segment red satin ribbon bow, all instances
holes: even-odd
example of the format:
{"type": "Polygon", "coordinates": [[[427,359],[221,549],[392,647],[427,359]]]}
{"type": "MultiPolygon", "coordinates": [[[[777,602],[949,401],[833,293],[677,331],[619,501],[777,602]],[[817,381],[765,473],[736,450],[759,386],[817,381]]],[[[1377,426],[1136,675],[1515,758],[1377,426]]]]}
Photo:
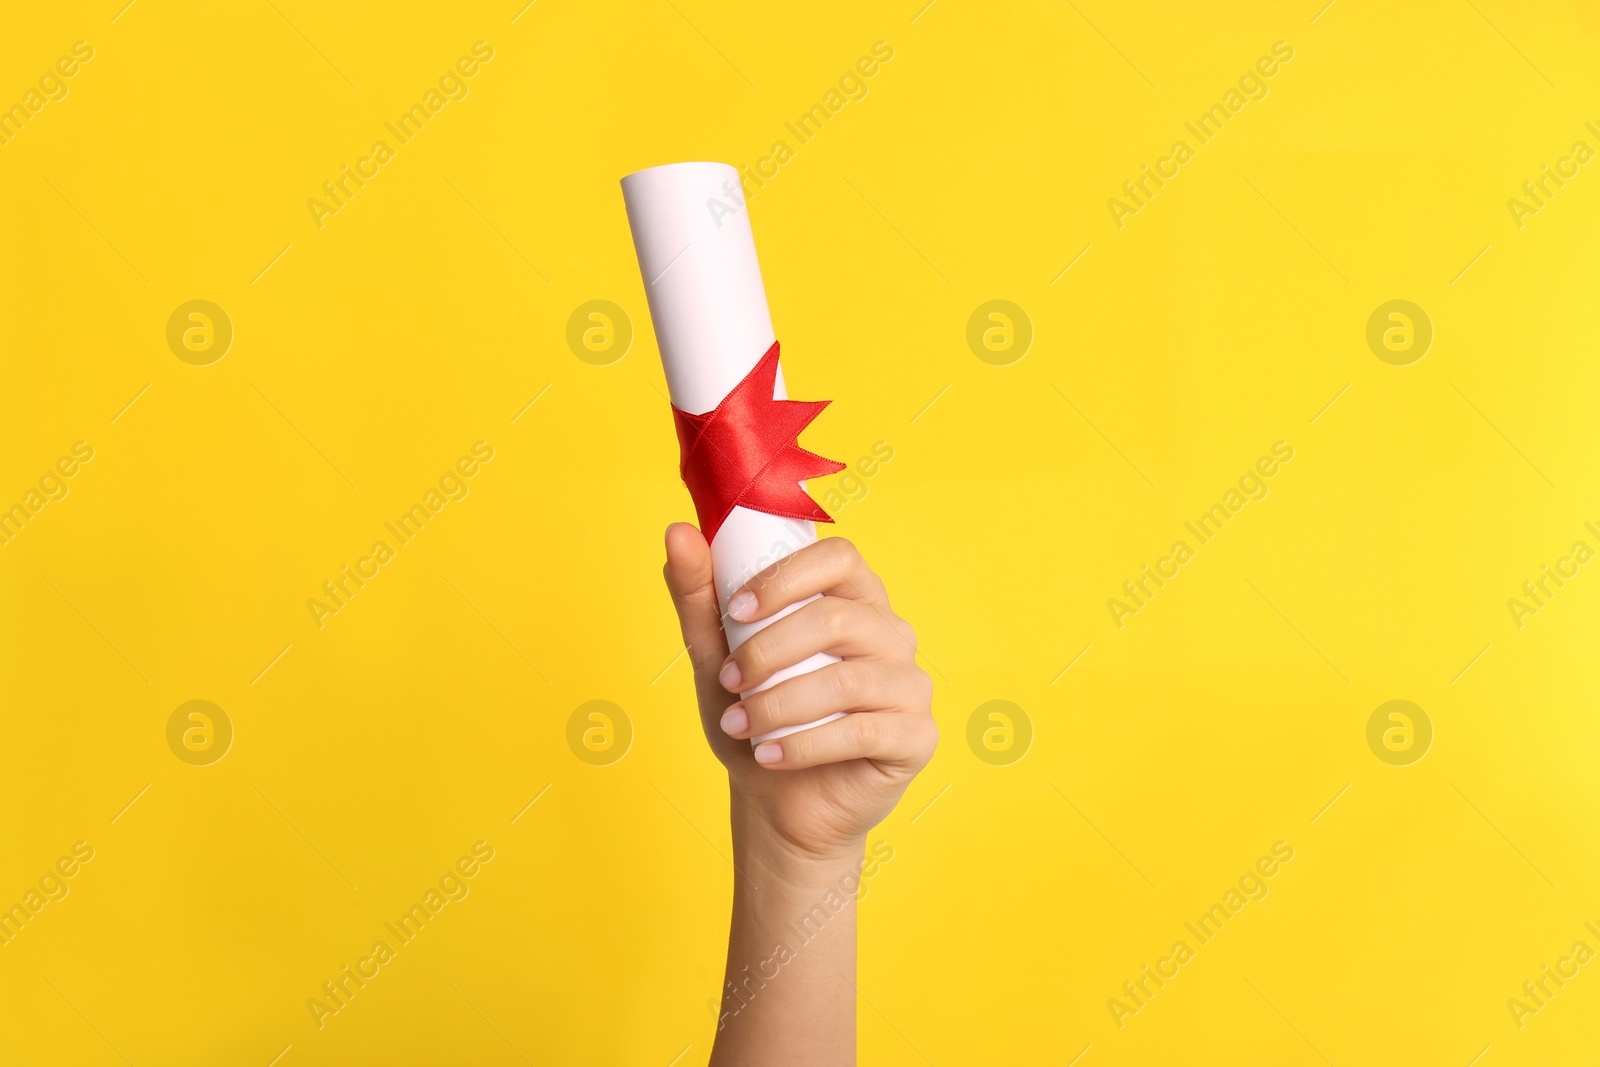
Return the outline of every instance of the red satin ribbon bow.
{"type": "Polygon", "coordinates": [[[814,454],[798,446],[797,436],[831,401],[805,402],[773,399],[780,345],[775,341],[754,368],[712,411],[698,416],[673,408],[680,445],[680,473],[691,494],[704,535],[711,540],[735,506],[789,518],[828,522],[834,521],[797,483],[843,470],[846,465],[814,454]]]}

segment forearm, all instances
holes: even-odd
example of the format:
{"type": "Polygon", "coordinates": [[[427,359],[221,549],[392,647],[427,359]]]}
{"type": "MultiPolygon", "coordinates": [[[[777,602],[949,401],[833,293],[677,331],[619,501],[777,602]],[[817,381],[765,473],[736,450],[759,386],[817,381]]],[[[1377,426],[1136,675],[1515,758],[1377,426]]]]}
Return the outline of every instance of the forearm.
{"type": "Polygon", "coordinates": [[[863,856],[861,845],[825,857],[803,856],[779,842],[771,830],[752,825],[736,804],[734,815],[735,893],[721,1008],[711,1067],[837,1067],[855,1064],[856,897],[863,856]]]}

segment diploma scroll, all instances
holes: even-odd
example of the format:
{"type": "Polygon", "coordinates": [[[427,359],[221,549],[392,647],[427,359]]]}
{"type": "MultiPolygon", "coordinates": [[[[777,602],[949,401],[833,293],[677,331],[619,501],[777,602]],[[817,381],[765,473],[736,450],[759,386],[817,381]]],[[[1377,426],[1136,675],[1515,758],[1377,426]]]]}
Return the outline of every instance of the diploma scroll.
{"type": "MultiPolygon", "coordinates": [[[[827,517],[804,493],[803,476],[830,472],[841,467],[776,438],[791,438],[824,405],[772,404],[787,399],[776,343],[745,202],[736,169],[721,163],[695,162],[653,167],[622,178],[622,189],[684,454],[684,472],[711,545],[715,583],[730,648],[737,648],[753,634],[809,600],[754,623],[740,623],[726,617],[728,598],[753,577],[816,539],[814,520],[827,517]],[[766,489],[742,489],[728,480],[759,467],[765,472],[766,489]],[[741,405],[744,430],[737,430],[733,407],[741,405]],[[765,394],[767,373],[771,375],[771,395],[750,396],[753,389],[765,394]],[[749,458],[767,447],[765,464],[749,458]],[[736,497],[757,507],[727,503],[736,497]]],[[[751,693],[838,661],[833,655],[817,654],[779,672],[751,693]]],[[[839,719],[841,712],[812,723],[786,727],[752,739],[755,744],[839,719]]]]}

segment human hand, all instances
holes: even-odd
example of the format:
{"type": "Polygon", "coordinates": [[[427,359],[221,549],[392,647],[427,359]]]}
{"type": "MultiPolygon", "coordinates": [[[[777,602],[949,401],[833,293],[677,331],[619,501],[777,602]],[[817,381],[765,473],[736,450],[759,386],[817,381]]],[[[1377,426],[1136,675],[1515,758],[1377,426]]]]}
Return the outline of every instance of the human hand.
{"type": "Polygon", "coordinates": [[[729,773],[736,837],[766,833],[800,860],[859,855],[867,832],[887,815],[936,748],[938,732],[931,714],[932,681],[915,663],[915,633],[891,611],[885,587],[848,540],[828,537],[791,555],[752,580],[730,599],[729,616],[742,623],[760,620],[818,593],[823,595],[753,635],[729,655],[714,585],[710,547],[695,526],[679,522],[667,528],[665,576],[694,669],[702,723],[710,745],[729,773]],[[784,681],[740,701],[738,695],[819,651],[839,656],[842,661],[784,681]],[[785,726],[811,722],[836,712],[847,712],[844,718],[751,748],[748,738],[785,726]]]}

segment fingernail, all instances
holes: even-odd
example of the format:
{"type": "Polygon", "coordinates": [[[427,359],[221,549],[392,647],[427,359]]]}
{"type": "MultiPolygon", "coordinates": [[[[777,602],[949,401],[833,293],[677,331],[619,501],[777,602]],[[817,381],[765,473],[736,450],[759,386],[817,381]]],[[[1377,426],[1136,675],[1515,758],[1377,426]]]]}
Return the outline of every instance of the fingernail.
{"type": "Polygon", "coordinates": [[[747,621],[754,616],[757,605],[757,597],[748,590],[741,590],[730,599],[728,609],[729,614],[735,621],[747,621]]]}
{"type": "Polygon", "coordinates": [[[740,687],[741,675],[737,662],[730,657],[728,661],[721,670],[719,677],[720,682],[724,688],[731,692],[738,692],[740,687]]]}
{"type": "Polygon", "coordinates": [[[724,712],[720,721],[720,726],[723,732],[733,737],[737,737],[745,732],[749,725],[748,715],[742,704],[736,704],[724,712]]]}
{"type": "Polygon", "coordinates": [[[773,764],[781,761],[783,757],[781,745],[777,742],[766,742],[756,747],[754,751],[754,759],[761,764],[773,764]]]}

